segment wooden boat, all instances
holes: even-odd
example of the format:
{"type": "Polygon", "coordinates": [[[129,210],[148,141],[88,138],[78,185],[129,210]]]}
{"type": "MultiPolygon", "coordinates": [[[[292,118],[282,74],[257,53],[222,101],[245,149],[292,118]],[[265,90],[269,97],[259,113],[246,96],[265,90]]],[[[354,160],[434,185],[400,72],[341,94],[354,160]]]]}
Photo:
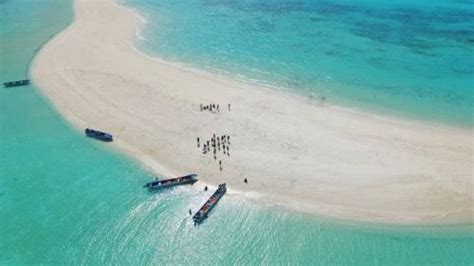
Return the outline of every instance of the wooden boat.
{"type": "Polygon", "coordinates": [[[190,174],[188,175],[174,178],[150,182],[144,185],[144,188],[148,188],[149,191],[155,191],[163,189],[181,185],[191,184],[191,185],[198,181],[197,176],[197,174],[190,174]]]}
{"type": "Polygon", "coordinates": [[[85,130],[85,135],[88,137],[94,138],[105,142],[109,142],[113,141],[113,137],[111,134],[87,128],[85,130]]]}
{"type": "Polygon", "coordinates": [[[21,86],[25,86],[30,84],[30,80],[28,79],[24,79],[26,80],[19,80],[7,82],[3,83],[3,84],[5,88],[21,86]]]}
{"type": "Polygon", "coordinates": [[[210,211],[215,207],[218,202],[226,192],[226,184],[224,183],[220,184],[218,188],[214,193],[208,200],[199,210],[193,217],[193,221],[195,225],[200,224],[207,218],[210,211]]]}

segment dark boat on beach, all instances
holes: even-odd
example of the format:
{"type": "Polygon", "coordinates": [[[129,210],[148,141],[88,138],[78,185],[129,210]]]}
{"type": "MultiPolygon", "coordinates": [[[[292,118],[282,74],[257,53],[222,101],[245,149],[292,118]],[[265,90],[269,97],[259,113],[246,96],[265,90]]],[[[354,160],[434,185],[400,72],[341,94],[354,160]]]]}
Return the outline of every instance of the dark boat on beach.
{"type": "Polygon", "coordinates": [[[208,200],[199,210],[193,217],[193,220],[195,225],[200,224],[207,218],[209,213],[222,197],[226,192],[226,184],[225,183],[221,184],[220,184],[218,188],[214,193],[208,200]]]}
{"type": "Polygon", "coordinates": [[[19,80],[7,82],[3,83],[3,84],[5,88],[21,86],[25,86],[30,84],[30,80],[28,79],[24,79],[26,80],[19,80]]]}
{"type": "Polygon", "coordinates": [[[109,142],[113,141],[113,137],[111,134],[87,128],[85,130],[85,135],[88,137],[94,138],[105,142],[109,142]]]}
{"type": "Polygon", "coordinates": [[[155,191],[163,189],[181,185],[191,184],[191,185],[198,181],[197,176],[197,174],[191,174],[189,175],[183,176],[169,179],[153,181],[148,183],[144,185],[144,188],[148,188],[149,191],[155,191]]]}

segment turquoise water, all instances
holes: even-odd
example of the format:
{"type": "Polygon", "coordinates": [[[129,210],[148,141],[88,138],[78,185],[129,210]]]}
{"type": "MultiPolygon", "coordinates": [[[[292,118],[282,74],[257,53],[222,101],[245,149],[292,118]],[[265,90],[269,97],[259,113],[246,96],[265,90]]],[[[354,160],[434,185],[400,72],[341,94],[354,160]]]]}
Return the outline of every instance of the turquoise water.
{"type": "MultiPolygon", "coordinates": [[[[134,162],[110,150],[106,145],[86,139],[78,132],[70,128],[39,93],[35,86],[10,89],[0,88],[0,265],[46,264],[53,265],[82,264],[91,265],[114,264],[122,265],[153,264],[315,264],[341,264],[356,265],[379,264],[418,265],[422,264],[473,265],[474,234],[471,228],[453,228],[439,227],[413,228],[380,227],[342,224],[257,205],[230,194],[221,201],[207,221],[198,228],[194,228],[187,213],[188,209],[196,209],[209,195],[187,188],[181,188],[153,195],[144,192],[140,186],[154,177],[134,162]]],[[[54,33],[64,28],[71,21],[71,1],[47,0],[0,1],[0,81],[23,78],[35,50],[54,33]]]]}
{"type": "Polygon", "coordinates": [[[474,1],[470,0],[398,0],[394,1],[376,0],[351,1],[345,0],[246,0],[242,1],[222,0],[185,0],[181,1],[165,0],[124,0],[128,5],[139,8],[149,23],[142,33],[142,40],[137,44],[141,49],[166,59],[233,76],[238,73],[242,79],[253,80],[297,92],[307,97],[324,98],[334,103],[414,118],[461,125],[473,125],[474,83],[474,1]]]}

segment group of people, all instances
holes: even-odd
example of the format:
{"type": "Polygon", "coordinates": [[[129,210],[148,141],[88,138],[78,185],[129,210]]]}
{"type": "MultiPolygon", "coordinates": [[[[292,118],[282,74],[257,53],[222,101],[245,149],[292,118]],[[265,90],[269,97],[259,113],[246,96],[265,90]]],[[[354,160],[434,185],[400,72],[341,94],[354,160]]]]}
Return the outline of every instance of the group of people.
{"type": "MultiPolygon", "coordinates": [[[[217,156],[219,152],[221,152],[229,157],[230,157],[230,136],[225,134],[217,137],[215,133],[211,138],[207,140],[202,142],[201,146],[201,140],[198,136],[197,139],[197,147],[200,149],[202,145],[202,151],[203,154],[207,154],[212,152],[214,160],[217,161],[217,156]]],[[[222,172],[222,160],[218,160],[219,166],[219,168],[222,172]]]]}
{"type": "MultiPolygon", "coordinates": [[[[209,111],[215,113],[220,111],[219,104],[208,104],[206,105],[200,104],[200,111],[209,111]]],[[[228,111],[232,110],[231,109],[231,107],[230,102],[227,107],[228,107],[228,111]]]]}
{"type": "MultiPolygon", "coordinates": [[[[225,134],[217,137],[214,133],[210,139],[203,141],[198,137],[196,138],[197,142],[197,147],[202,149],[202,154],[206,155],[212,152],[214,160],[218,162],[220,171],[223,171],[222,165],[222,161],[220,158],[218,161],[218,155],[221,151],[223,155],[230,157],[230,136],[225,134]]],[[[213,113],[220,112],[220,104],[208,104],[206,105],[200,104],[200,111],[209,111],[213,113]]],[[[231,105],[229,102],[227,106],[228,111],[231,111],[231,105]]],[[[247,184],[248,182],[247,178],[245,178],[243,183],[247,184]]],[[[204,190],[207,191],[207,185],[204,190]]]]}

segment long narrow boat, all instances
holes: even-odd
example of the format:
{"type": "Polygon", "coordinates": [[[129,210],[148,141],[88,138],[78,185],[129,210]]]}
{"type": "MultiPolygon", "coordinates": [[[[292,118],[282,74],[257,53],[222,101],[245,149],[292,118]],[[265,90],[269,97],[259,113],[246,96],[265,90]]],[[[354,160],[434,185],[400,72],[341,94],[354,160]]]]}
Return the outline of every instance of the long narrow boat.
{"type": "Polygon", "coordinates": [[[3,83],[3,84],[5,88],[12,87],[21,86],[25,86],[30,84],[30,80],[26,79],[24,80],[19,80],[7,82],[3,83]]]}
{"type": "Polygon", "coordinates": [[[113,141],[113,137],[111,134],[87,128],[85,130],[85,135],[88,137],[94,138],[105,142],[109,142],[113,141]]]}
{"type": "Polygon", "coordinates": [[[183,176],[169,179],[153,181],[148,183],[144,185],[144,188],[148,188],[149,191],[154,191],[176,186],[181,185],[191,184],[191,185],[198,181],[197,176],[197,174],[191,174],[189,175],[183,176]]]}
{"type": "Polygon", "coordinates": [[[226,192],[226,184],[225,183],[221,184],[220,184],[218,188],[214,193],[208,200],[199,210],[193,217],[193,220],[195,225],[200,224],[207,218],[209,213],[222,197],[226,192]]]}

